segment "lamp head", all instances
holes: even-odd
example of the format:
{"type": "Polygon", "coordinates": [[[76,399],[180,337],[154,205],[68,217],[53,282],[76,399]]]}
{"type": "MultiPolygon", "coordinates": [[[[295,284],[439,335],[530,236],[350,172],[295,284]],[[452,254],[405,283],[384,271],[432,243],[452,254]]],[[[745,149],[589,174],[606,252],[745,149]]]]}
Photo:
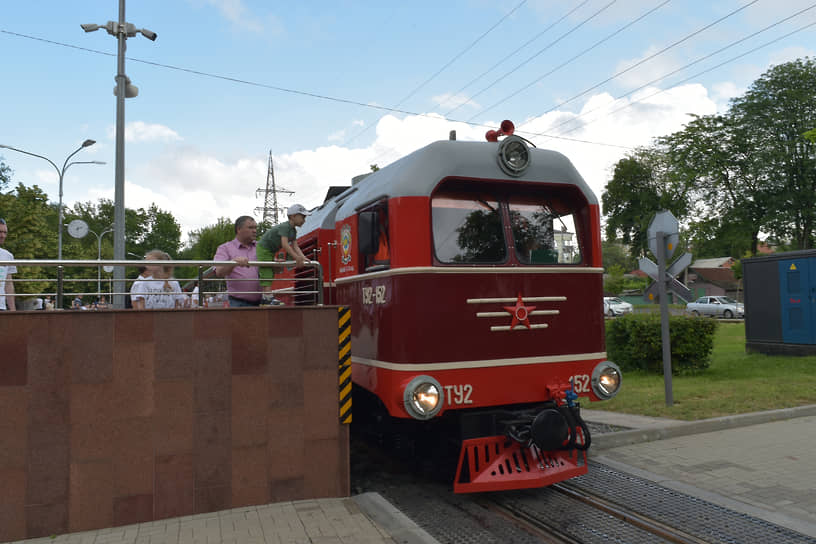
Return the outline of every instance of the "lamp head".
{"type": "Polygon", "coordinates": [[[150,30],[146,29],[143,28],[138,31],[142,33],[142,35],[152,41],[155,41],[157,37],[156,33],[150,30]]]}
{"type": "Polygon", "coordinates": [[[80,24],[81,28],[87,33],[88,32],[92,32],[98,30],[100,27],[100,25],[94,24],[80,24]]]}
{"type": "Polygon", "coordinates": [[[82,146],[83,148],[91,146],[95,144],[97,142],[94,140],[90,139],[86,139],[82,144],[82,146]]]}

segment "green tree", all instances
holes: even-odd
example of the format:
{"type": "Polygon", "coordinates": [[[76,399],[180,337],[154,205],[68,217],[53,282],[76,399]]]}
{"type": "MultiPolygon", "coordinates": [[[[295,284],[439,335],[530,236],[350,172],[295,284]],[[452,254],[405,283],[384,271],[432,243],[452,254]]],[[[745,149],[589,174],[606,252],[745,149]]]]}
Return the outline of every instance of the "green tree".
{"type": "Polygon", "coordinates": [[[628,246],[633,257],[645,256],[648,249],[647,229],[655,213],[663,209],[670,210],[679,219],[685,216],[688,208],[687,195],[687,188],[671,176],[665,152],[657,148],[640,148],[630,155],[619,161],[615,166],[612,179],[608,182],[602,195],[603,212],[606,218],[605,232],[607,239],[619,238],[628,246]]]}
{"type": "MultiPolygon", "coordinates": [[[[188,233],[188,244],[181,252],[180,258],[186,260],[213,260],[218,246],[234,238],[235,234],[234,222],[228,218],[220,217],[215,224],[206,226],[188,233]]],[[[198,276],[197,267],[180,267],[176,272],[177,277],[189,278],[198,276]]]]}
{"type": "Polygon", "coordinates": [[[604,240],[602,243],[602,254],[604,267],[608,273],[611,266],[617,266],[621,268],[625,271],[630,271],[637,268],[637,260],[629,254],[628,248],[619,240],[604,240]]]}
{"type": "Polygon", "coordinates": [[[736,257],[749,249],[756,253],[759,233],[771,212],[776,197],[765,182],[754,151],[751,133],[729,116],[715,116],[694,117],[683,130],[659,139],[658,144],[665,150],[668,164],[674,178],[688,189],[696,222],[690,240],[696,252],[715,257],[727,255],[736,257]]]}
{"type": "Polygon", "coordinates": [[[0,192],[11,182],[12,171],[10,167],[4,162],[0,156],[0,192]]]}
{"type": "Polygon", "coordinates": [[[611,265],[608,270],[608,274],[604,282],[604,292],[614,295],[619,295],[624,289],[625,280],[624,277],[625,270],[620,266],[616,265],[611,265]]]}
{"type": "Polygon", "coordinates": [[[765,196],[775,195],[762,229],[783,239],[789,239],[797,249],[814,248],[816,223],[816,143],[803,136],[816,125],[816,59],[805,58],[772,67],[756,80],[744,95],[734,100],[729,113],[737,129],[742,130],[754,158],[765,196]]]}
{"type": "Polygon", "coordinates": [[[145,235],[142,241],[142,245],[147,252],[151,249],[160,249],[167,252],[172,256],[176,257],[181,246],[181,230],[180,226],[171,213],[159,209],[155,204],[151,204],[146,213],[145,218],[146,222],[145,231],[145,235]]]}
{"type": "MultiPolygon", "coordinates": [[[[49,217],[57,212],[48,203],[48,196],[36,185],[30,188],[19,182],[15,190],[6,194],[0,193],[0,208],[9,228],[9,235],[4,246],[18,259],[45,259],[51,256],[50,249],[56,247],[57,232],[50,224],[49,217]]],[[[51,270],[40,267],[20,266],[14,280],[44,280],[51,270]]],[[[20,294],[45,292],[49,286],[48,281],[20,281],[15,284],[15,291],[20,294]]]]}

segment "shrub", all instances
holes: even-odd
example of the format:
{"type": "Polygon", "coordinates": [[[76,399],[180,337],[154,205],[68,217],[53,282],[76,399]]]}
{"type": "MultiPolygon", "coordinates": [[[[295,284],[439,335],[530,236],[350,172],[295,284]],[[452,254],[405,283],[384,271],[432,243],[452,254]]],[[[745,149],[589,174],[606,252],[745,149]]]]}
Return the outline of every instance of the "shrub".
{"type": "MultiPolygon", "coordinates": [[[[648,372],[662,374],[663,370],[660,314],[629,314],[606,322],[606,345],[608,358],[619,365],[622,370],[644,370],[648,372]]],[[[673,374],[703,371],[709,366],[717,322],[713,319],[681,316],[670,316],[669,324],[672,366],[673,374]]]]}

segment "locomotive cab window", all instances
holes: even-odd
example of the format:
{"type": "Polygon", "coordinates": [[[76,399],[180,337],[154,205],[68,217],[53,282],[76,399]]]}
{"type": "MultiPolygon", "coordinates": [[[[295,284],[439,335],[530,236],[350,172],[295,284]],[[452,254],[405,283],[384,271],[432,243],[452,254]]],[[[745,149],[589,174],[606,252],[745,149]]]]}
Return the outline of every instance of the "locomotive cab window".
{"type": "Polygon", "coordinates": [[[387,202],[381,202],[376,205],[359,213],[359,222],[358,235],[359,249],[363,263],[362,269],[369,272],[390,268],[390,241],[388,223],[388,207],[387,202]]]}
{"type": "Polygon", "coordinates": [[[460,264],[492,264],[504,262],[508,256],[502,226],[502,215],[498,200],[491,196],[464,192],[442,191],[433,196],[432,203],[433,240],[437,259],[443,263],[460,264]]]}
{"type": "Polygon", "coordinates": [[[508,204],[515,251],[519,262],[532,265],[549,264],[572,264],[582,262],[572,211],[556,201],[541,201],[541,199],[526,198],[522,199],[516,198],[510,200],[508,204]]]}

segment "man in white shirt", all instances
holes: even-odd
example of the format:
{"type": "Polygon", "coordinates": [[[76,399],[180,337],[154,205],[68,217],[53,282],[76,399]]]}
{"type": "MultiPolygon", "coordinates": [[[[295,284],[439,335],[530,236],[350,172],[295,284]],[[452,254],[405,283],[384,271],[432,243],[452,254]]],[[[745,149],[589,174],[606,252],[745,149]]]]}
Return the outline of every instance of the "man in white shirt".
{"type": "MultiPolygon", "coordinates": [[[[14,295],[15,293],[12,278],[13,274],[17,273],[16,266],[0,266],[0,311],[10,310],[15,312],[16,308],[14,295]]],[[[8,227],[5,220],[0,217],[0,246],[4,244],[8,233],[8,227]]],[[[0,248],[0,261],[10,261],[14,259],[12,253],[1,247],[0,248]]]]}

